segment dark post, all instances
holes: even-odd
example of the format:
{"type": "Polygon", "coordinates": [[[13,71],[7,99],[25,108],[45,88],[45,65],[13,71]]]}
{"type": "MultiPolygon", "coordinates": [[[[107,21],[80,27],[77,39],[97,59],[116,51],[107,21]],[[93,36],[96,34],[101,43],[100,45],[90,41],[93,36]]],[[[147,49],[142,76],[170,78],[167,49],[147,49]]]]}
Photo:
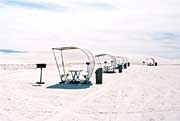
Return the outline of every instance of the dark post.
{"type": "Polygon", "coordinates": [[[157,62],[155,62],[155,66],[157,66],[157,62]]]}
{"type": "Polygon", "coordinates": [[[124,64],[124,69],[127,69],[127,63],[124,64]]]}
{"type": "Polygon", "coordinates": [[[99,68],[95,71],[96,75],[96,84],[102,84],[102,68],[99,68]]]}
{"type": "Polygon", "coordinates": [[[45,82],[42,82],[42,68],[46,68],[46,64],[36,64],[38,69],[39,67],[41,69],[40,72],[40,81],[38,82],[35,82],[40,85],[41,84],[45,84],[45,82]]]}
{"type": "Polygon", "coordinates": [[[128,67],[130,67],[130,62],[128,62],[128,67]]]}
{"type": "Polygon", "coordinates": [[[121,66],[119,63],[118,68],[119,73],[122,73],[122,64],[121,66]]]}

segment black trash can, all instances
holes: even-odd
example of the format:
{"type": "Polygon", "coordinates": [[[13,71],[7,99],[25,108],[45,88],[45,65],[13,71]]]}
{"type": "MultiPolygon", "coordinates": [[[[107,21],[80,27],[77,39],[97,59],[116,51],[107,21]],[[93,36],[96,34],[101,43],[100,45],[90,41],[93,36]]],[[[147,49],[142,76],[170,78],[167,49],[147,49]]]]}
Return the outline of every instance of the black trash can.
{"type": "Polygon", "coordinates": [[[157,62],[155,62],[155,66],[157,66],[157,62]]]}
{"type": "Polygon", "coordinates": [[[127,63],[124,64],[124,69],[127,69],[127,63]]]}
{"type": "Polygon", "coordinates": [[[118,72],[121,73],[122,73],[122,65],[118,65],[118,72]]]}
{"type": "Polygon", "coordinates": [[[95,71],[96,75],[96,84],[102,84],[102,68],[99,68],[95,71]]]}
{"type": "Polygon", "coordinates": [[[127,63],[128,67],[130,67],[130,62],[127,63]]]}

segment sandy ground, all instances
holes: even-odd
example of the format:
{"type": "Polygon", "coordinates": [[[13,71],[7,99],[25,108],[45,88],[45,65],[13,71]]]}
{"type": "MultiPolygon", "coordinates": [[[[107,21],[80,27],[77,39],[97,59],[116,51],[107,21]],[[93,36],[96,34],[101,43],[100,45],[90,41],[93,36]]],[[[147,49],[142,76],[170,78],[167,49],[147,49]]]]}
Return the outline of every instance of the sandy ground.
{"type": "Polygon", "coordinates": [[[58,76],[56,68],[48,68],[43,70],[43,80],[45,84],[41,86],[38,86],[34,83],[39,80],[39,69],[4,70],[0,70],[0,121],[180,121],[180,66],[174,65],[162,65],[155,67],[150,67],[143,65],[132,65],[131,67],[123,71],[123,73],[107,74],[103,74],[103,85],[95,85],[95,74],[92,79],[93,85],[87,88],[75,89],[47,88],[48,87],[58,83],[58,76]]]}

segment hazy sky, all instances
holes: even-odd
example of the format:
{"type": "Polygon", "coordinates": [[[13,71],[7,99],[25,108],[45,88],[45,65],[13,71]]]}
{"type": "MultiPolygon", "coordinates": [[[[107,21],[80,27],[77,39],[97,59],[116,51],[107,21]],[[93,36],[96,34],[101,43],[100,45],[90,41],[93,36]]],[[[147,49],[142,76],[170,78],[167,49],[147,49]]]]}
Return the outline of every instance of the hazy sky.
{"type": "Polygon", "coordinates": [[[73,45],[86,48],[95,52],[110,53],[124,53],[147,54],[164,57],[180,58],[180,0],[0,0],[0,48],[3,49],[29,50],[44,49],[48,48],[73,45]]]}

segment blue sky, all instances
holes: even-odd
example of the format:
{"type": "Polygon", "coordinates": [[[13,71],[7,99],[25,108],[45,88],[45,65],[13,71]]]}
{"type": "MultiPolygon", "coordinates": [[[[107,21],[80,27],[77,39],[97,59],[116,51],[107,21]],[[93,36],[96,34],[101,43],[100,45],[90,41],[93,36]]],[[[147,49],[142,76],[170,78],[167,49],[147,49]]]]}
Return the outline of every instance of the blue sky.
{"type": "Polygon", "coordinates": [[[79,4],[85,6],[90,7],[94,7],[98,9],[102,9],[106,10],[113,9],[114,5],[113,7],[111,4],[104,2],[79,2],[79,4]]]}
{"type": "MultiPolygon", "coordinates": [[[[37,9],[50,10],[48,11],[55,10],[60,10],[64,11],[66,8],[67,7],[60,4],[57,4],[49,2],[45,2],[41,1],[42,2],[37,2],[22,0],[0,0],[0,3],[5,5],[12,6],[22,7],[24,8],[37,9]]],[[[93,7],[99,9],[112,9],[113,7],[112,5],[105,2],[78,2],[73,4],[79,4],[83,6],[89,7],[93,7]]]]}
{"type": "Polygon", "coordinates": [[[143,0],[133,0],[135,1],[127,0],[113,0],[109,1],[103,0],[87,0],[85,1],[79,0],[10,0],[0,0],[0,27],[1,25],[0,32],[0,48],[5,49],[29,50],[44,49],[59,46],[65,46],[72,45],[86,48],[98,53],[125,53],[146,54],[156,56],[175,58],[180,58],[180,7],[179,9],[180,3],[178,0],[153,0],[149,1],[143,0]]]}
{"type": "Polygon", "coordinates": [[[23,0],[0,0],[0,3],[4,5],[10,6],[21,7],[31,9],[36,9],[51,10],[49,11],[53,10],[53,11],[57,10],[61,11],[60,10],[64,11],[65,7],[63,6],[51,3],[43,2],[34,2],[23,0]]]}
{"type": "Polygon", "coordinates": [[[174,41],[178,41],[180,38],[180,33],[178,33],[174,32],[174,33],[163,32],[159,33],[161,32],[157,32],[152,35],[154,38],[154,39],[161,41],[162,39],[162,41],[165,40],[174,41]]]}

